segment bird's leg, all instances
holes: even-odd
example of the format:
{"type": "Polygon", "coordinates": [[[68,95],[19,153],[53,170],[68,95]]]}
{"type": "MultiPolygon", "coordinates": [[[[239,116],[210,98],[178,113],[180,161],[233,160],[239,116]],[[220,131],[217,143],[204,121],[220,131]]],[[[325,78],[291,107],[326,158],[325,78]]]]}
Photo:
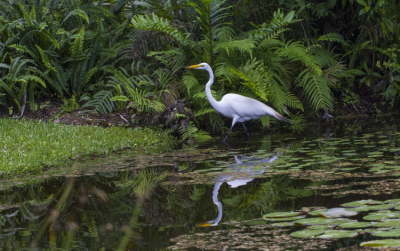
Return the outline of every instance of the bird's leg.
{"type": "Polygon", "coordinates": [[[228,139],[229,135],[231,132],[234,124],[232,124],[232,125],[226,136],[223,141],[224,142],[228,139]]]}
{"type": "Polygon", "coordinates": [[[234,118],[232,122],[232,124],[226,136],[223,141],[225,142],[228,138],[230,133],[231,133],[232,130],[235,124],[237,119],[234,118]]]}
{"type": "Polygon", "coordinates": [[[242,123],[241,123],[246,132],[247,136],[250,136],[249,132],[246,127],[243,121],[242,123]]]}

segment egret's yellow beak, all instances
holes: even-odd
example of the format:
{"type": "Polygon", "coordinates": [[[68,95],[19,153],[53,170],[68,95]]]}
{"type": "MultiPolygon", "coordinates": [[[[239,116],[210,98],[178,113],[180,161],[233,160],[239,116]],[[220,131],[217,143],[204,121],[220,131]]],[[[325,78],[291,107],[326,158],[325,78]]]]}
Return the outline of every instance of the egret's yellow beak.
{"type": "Polygon", "coordinates": [[[205,227],[212,226],[212,223],[205,222],[205,223],[196,224],[197,227],[205,227]]]}
{"type": "Polygon", "coordinates": [[[201,66],[198,64],[196,65],[192,65],[185,68],[188,69],[195,69],[201,66]]]}

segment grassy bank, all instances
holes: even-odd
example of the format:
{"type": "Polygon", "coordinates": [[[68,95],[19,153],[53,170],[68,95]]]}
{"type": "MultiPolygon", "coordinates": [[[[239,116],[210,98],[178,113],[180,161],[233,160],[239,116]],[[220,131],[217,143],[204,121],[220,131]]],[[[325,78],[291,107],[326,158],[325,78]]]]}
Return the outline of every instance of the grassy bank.
{"type": "Polygon", "coordinates": [[[0,177],[6,177],[10,175],[28,172],[38,172],[44,167],[59,166],[67,164],[72,160],[85,156],[106,154],[114,151],[126,148],[141,148],[166,143],[172,139],[160,131],[156,131],[146,128],[142,128],[130,129],[118,127],[111,127],[107,128],[92,126],[70,126],[61,124],[9,119],[0,119],[0,177]]]}

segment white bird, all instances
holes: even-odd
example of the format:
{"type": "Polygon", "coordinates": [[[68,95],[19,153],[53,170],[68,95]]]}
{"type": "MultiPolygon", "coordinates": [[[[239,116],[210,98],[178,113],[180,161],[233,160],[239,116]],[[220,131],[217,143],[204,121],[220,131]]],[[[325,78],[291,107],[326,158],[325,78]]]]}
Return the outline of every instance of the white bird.
{"type": "Polygon", "coordinates": [[[237,94],[233,94],[231,93],[224,95],[220,102],[215,100],[211,92],[211,86],[214,81],[214,75],[212,70],[210,66],[206,63],[200,63],[200,64],[188,66],[187,69],[195,69],[204,70],[209,73],[209,80],[206,85],[205,89],[206,95],[209,101],[213,108],[226,117],[232,118],[232,124],[224,141],[227,140],[230,133],[232,129],[236,122],[241,122],[248,136],[249,132],[243,122],[252,119],[257,119],[264,116],[268,116],[275,117],[277,120],[289,122],[291,121],[277,112],[272,108],[254,99],[237,94]]]}

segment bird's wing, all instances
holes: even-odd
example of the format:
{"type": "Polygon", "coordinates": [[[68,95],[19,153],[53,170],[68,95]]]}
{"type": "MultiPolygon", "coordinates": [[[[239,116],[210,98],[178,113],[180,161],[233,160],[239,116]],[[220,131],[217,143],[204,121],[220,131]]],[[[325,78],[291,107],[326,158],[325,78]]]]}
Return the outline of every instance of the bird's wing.
{"type": "Polygon", "coordinates": [[[248,116],[257,116],[259,117],[267,115],[272,115],[272,117],[275,110],[260,102],[254,99],[246,97],[241,95],[235,94],[226,94],[220,102],[228,107],[236,114],[243,117],[248,116]]]}
{"type": "Polygon", "coordinates": [[[244,120],[252,119],[256,119],[260,117],[269,115],[274,117],[279,120],[286,121],[288,120],[272,108],[266,105],[265,104],[254,99],[237,94],[226,94],[220,102],[223,106],[230,110],[230,113],[233,113],[242,118],[248,118],[244,120]]]}

